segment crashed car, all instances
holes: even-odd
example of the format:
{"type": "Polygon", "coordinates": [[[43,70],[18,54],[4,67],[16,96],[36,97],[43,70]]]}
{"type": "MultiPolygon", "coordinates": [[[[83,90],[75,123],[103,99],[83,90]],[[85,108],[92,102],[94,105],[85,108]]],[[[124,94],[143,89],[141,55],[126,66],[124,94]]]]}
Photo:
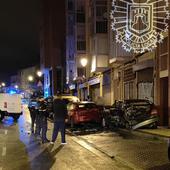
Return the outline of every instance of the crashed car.
{"type": "Polygon", "coordinates": [[[110,108],[104,109],[104,117],[106,126],[111,128],[114,127],[125,127],[129,129],[129,128],[134,130],[143,127],[147,127],[156,128],[158,123],[158,113],[156,108],[153,103],[152,104],[149,100],[141,99],[128,99],[130,100],[119,101],[115,101],[115,103],[110,108]]]}

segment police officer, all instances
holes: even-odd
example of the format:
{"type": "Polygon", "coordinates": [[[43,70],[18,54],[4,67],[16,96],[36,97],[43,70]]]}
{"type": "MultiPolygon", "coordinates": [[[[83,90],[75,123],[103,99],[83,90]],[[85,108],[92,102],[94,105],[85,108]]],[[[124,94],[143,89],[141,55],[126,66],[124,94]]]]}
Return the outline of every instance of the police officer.
{"type": "Polygon", "coordinates": [[[37,138],[40,138],[41,128],[42,130],[41,120],[41,116],[39,111],[39,107],[40,105],[41,99],[38,99],[37,97],[37,110],[36,119],[36,123],[35,136],[36,134],[37,138]]]}
{"type": "Polygon", "coordinates": [[[41,99],[39,105],[39,112],[40,124],[40,128],[41,130],[39,132],[42,130],[42,143],[46,143],[50,141],[48,140],[46,134],[47,136],[47,128],[48,130],[47,119],[48,115],[47,108],[47,104],[45,100],[43,99],[41,99]]]}
{"type": "Polygon", "coordinates": [[[36,101],[36,99],[31,99],[28,105],[29,113],[30,111],[31,123],[31,132],[34,133],[34,127],[35,123],[38,110],[38,106],[36,105],[38,105],[36,101]]]}

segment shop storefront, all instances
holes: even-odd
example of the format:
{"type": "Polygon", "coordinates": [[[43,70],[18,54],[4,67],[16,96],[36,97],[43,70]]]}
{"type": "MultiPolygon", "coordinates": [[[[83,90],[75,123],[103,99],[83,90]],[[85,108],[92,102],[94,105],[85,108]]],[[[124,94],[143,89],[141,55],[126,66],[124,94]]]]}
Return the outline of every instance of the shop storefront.
{"type": "Polygon", "coordinates": [[[99,100],[102,96],[101,91],[102,91],[101,87],[102,89],[101,85],[102,81],[101,83],[101,77],[96,77],[92,79],[91,78],[88,82],[89,88],[89,95],[92,101],[96,102],[97,104],[99,101],[99,100]]]}
{"type": "Polygon", "coordinates": [[[132,66],[137,62],[134,60],[128,63],[124,66],[124,71],[123,75],[124,83],[124,99],[132,99],[136,98],[136,73],[134,72],[132,66]]]}
{"type": "Polygon", "coordinates": [[[133,71],[137,73],[136,74],[137,80],[136,78],[137,86],[137,98],[140,99],[147,99],[153,102],[154,100],[154,54],[155,56],[154,52],[149,52],[147,53],[146,53],[142,56],[139,59],[138,57],[138,62],[133,67],[133,71]]]}
{"type": "Polygon", "coordinates": [[[78,88],[79,86],[79,98],[82,102],[83,101],[87,100],[88,92],[88,83],[86,82],[82,84],[79,84],[78,88]]]}
{"type": "Polygon", "coordinates": [[[156,97],[156,101],[157,107],[159,111],[160,123],[161,126],[166,126],[170,127],[170,53],[169,42],[170,42],[169,38],[170,34],[170,30],[169,29],[169,34],[165,35],[168,36],[164,39],[163,43],[158,45],[157,52],[156,60],[157,64],[156,73],[156,89],[155,89],[157,93],[156,97]]]}
{"type": "Polygon", "coordinates": [[[103,73],[103,95],[104,105],[111,105],[111,70],[108,71],[103,73]]]}
{"type": "Polygon", "coordinates": [[[76,96],[77,96],[77,85],[75,84],[71,84],[70,86],[69,84],[70,93],[71,95],[76,96]]]}

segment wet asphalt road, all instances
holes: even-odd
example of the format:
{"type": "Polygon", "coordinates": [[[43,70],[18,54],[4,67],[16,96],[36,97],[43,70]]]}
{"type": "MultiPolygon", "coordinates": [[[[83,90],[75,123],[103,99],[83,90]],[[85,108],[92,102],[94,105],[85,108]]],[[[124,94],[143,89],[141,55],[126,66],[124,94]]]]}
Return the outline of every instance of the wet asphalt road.
{"type": "MultiPolygon", "coordinates": [[[[140,135],[135,135],[129,132],[120,131],[110,132],[106,131],[104,132],[99,128],[97,132],[90,127],[90,130],[84,129],[83,135],[80,130],[74,130],[75,135],[66,134],[66,139],[68,144],[65,146],[60,146],[60,135],[54,146],[47,144],[42,144],[35,136],[30,133],[30,119],[28,110],[24,108],[24,115],[15,123],[12,118],[6,117],[2,123],[0,123],[0,170],[74,170],[128,170],[133,169],[138,170],[142,169],[153,170],[170,170],[170,164],[167,155],[167,145],[166,141],[157,139],[151,137],[140,135]]],[[[48,126],[48,138],[51,138],[53,124],[49,121],[48,126]]]]}
{"type": "MultiPolygon", "coordinates": [[[[88,170],[86,169],[93,170],[125,170],[132,169],[116,160],[110,158],[104,154],[89,145],[82,140],[76,137],[68,135],[66,137],[68,145],[64,146],[60,145],[60,135],[54,146],[52,146],[49,144],[41,144],[40,140],[36,139],[35,136],[30,133],[30,119],[29,114],[27,109],[25,109],[23,117],[22,115],[18,121],[19,122],[14,122],[12,118],[6,117],[2,123],[0,123],[0,170],[50,170],[48,169],[57,170],[88,170]]],[[[49,121],[48,137],[50,140],[52,131],[52,125],[49,121]]]]}

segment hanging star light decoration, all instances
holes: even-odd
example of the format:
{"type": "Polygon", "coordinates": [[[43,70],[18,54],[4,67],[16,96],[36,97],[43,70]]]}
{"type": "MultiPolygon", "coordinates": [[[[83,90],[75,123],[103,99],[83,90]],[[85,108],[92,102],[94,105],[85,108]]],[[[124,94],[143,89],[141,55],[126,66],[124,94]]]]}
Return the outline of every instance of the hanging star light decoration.
{"type": "Polygon", "coordinates": [[[169,9],[169,5],[168,0],[148,0],[144,1],[126,0],[113,0],[112,2],[111,19],[112,20],[111,25],[112,30],[116,32],[116,41],[123,44],[122,45],[122,46],[126,51],[131,52],[138,53],[142,53],[146,51],[151,51],[155,48],[157,47],[157,43],[161,43],[164,38],[163,33],[168,31],[168,19],[170,18],[169,9]]]}

